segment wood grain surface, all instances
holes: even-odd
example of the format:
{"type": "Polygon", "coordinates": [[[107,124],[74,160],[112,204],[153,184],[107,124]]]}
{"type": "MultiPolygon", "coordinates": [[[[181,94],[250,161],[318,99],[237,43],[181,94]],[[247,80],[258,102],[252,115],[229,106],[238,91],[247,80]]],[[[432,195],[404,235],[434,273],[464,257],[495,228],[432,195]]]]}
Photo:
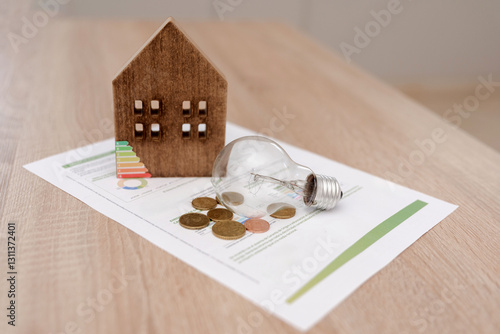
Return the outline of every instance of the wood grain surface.
{"type": "MultiPolygon", "coordinates": [[[[116,72],[162,22],[78,21],[53,19],[15,53],[8,43],[2,44],[0,59],[0,152],[1,271],[0,296],[0,333],[296,333],[295,329],[235,293],[77,200],[23,169],[24,164],[113,136],[112,80],[116,72]],[[7,325],[6,237],[8,221],[17,225],[18,310],[16,328],[7,325]]],[[[390,87],[349,65],[326,49],[289,27],[275,23],[181,22],[183,27],[225,75],[228,82],[228,120],[381,177],[390,178],[406,186],[458,205],[459,209],[422,237],[385,268],[364,284],[313,328],[309,333],[500,333],[500,293],[499,232],[500,158],[499,154],[390,87]]]]}

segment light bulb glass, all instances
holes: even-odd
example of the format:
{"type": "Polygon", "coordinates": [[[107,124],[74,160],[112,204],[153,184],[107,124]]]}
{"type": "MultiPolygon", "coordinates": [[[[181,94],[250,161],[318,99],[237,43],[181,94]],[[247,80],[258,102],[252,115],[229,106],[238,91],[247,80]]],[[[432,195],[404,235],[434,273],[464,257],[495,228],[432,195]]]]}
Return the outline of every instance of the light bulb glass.
{"type": "Polygon", "coordinates": [[[306,206],[315,206],[321,209],[331,209],[343,195],[335,178],[316,174],[309,168],[294,162],[279,144],[267,138],[258,136],[249,136],[240,138],[228,144],[220,153],[215,161],[212,176],[212,183],[220,202],[233,212],[244,217],[262,217],[273,213],[283,207],[290,205],[296,208],[306,206]]]}

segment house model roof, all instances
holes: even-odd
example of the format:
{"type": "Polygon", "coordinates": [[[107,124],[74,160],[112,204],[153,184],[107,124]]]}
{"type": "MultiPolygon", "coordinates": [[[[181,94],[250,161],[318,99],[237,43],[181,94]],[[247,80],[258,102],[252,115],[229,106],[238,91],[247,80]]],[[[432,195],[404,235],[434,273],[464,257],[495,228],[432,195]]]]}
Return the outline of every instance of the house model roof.
{"type": "Polygon", "coordinates": [[[185,37],[189,43],[191,43],[196,50],[207,60],[214,69],[221,77],[225,79],[224,75],[210,59],[196,44],[176,23],[173,17],[169,17],[150,37],[136,52],[124,65],[117,73],[115,76],[115,80],[123,73],[125,69],[133,64],[135,59],[150,45],[153,40],[157,38],[161,35],[165,38],[169,38],[170,31],[173,31],[165,28],[169,26],[173,27],[185,37]]]}

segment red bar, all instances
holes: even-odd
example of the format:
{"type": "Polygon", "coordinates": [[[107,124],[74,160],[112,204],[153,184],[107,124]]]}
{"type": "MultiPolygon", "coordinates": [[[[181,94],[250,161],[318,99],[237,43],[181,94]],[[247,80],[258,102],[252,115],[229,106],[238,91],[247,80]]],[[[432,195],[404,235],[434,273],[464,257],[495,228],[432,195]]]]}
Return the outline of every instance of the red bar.
{"type": "Polygon", "coordinates": [[[151,174],[149,173],[142,173],[138,174],[118,174],[117,177],[120,178],[150,178],[151,176],[151,174]]]}

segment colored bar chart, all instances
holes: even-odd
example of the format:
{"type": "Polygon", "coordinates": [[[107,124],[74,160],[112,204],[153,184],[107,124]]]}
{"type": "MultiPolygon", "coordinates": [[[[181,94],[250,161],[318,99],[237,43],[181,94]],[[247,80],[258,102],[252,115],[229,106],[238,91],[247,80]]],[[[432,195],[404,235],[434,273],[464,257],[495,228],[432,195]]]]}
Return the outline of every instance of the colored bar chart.
{"type": "Polygon", "coordinates": [[[147,178],[152,177],[145,165],[141,161],[127,141],[117,141],[115,144],[115,148],[117,171],[117,178],[147,178]]]}

